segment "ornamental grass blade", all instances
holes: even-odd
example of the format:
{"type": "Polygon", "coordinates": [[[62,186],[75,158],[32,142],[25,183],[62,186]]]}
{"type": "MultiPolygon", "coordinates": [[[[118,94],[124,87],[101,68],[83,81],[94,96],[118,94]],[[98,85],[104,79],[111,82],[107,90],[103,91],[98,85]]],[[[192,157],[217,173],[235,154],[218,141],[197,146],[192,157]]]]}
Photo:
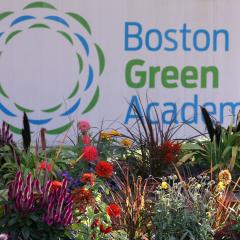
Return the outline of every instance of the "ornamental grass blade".
{"type": "Polygon", "coordinates": [[[219,146],[221,137],[222,129],[222,128],[220,124],[221,123],[217,123],[215,129],[214,133],[215,131],[215,137],[217,145],[219,146]]]}
{"type": "Polygon", "coordinates": [[[178,167],[180,166],[190,159],[196,154],[194,153],[189,153],[185,155],[176,163],[177,168],[178,167]]]}
{"type": "Polygon", "coordinates": [[[201,106],[201,110],[204,120],[208,133],[210,137],[211,141],[213,141],[214,137],[214,132],[215,132],[212,121],[208,112],[209,111],[205,110],[207,109],[201,106]]]}
{"type": "Polygon", "coordinates": [[[231,172],[232,171],[235,165],[236,160],[238,151],[238,148],[239,150],[238,146],[234,146],[233,148],[232,146],[232,155],[228,168],[231,172]]]}

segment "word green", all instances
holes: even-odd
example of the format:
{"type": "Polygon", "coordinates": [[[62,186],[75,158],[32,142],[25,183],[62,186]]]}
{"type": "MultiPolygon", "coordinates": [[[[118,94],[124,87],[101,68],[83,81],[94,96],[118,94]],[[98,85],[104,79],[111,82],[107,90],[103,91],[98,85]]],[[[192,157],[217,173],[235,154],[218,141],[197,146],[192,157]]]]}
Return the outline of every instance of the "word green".
{"type": "Polygon", "coordinates": [[[180,70],[174,66],[167,66],[163,67],[159,66],[155,66],[145,67],[145,61],[138,59],[133,59],[128,62],[126,66],[125,73],[125,78],[127,85],[131,88],[142,88],[144,87],[155,88],[157,84],[162,84],[163,87],[168,88],[176,88],[180,85],[185,88],[193,89],[194,88],[207,88],[212,82],[212,88],[219,88],[219,74],[217,66],[203,66],[199,69],[193,66],[185,66],[180,70]]]}

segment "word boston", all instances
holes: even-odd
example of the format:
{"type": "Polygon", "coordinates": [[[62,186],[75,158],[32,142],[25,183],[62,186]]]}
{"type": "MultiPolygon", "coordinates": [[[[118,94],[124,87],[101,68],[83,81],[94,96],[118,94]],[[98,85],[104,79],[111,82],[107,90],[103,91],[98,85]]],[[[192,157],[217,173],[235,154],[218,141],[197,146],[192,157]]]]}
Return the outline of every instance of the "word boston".
{"type": "Polygon", "coordinates": [[[184,51],[207,51],[209,50],[216,51],[220,50],[221,45],[224,51],[229,51],[229,32],[225,29],[213,29],[211,32],[206,29],[201,29],[193,30],[184,23],[182,27],[178,29],[174,28],[167,29],[163,31],[154,28],[152,29],[144,30],[141,23],[137,22],[125,22],[125,51],[138,51],[144,48],[150,51],[157,51],[161,50],[168,51],[176,51],[180,49],[184,51]],[[223,42],[225,44],[219,44],[223,42]]]}

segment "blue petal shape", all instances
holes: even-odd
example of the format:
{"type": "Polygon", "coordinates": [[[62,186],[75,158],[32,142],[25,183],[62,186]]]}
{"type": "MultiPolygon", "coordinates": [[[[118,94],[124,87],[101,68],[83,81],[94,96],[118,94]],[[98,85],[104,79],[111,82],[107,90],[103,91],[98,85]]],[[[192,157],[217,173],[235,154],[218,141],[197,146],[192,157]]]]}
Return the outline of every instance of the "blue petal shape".
{"type": "Polygon", "coordinates": [[[48,16],[44,18],[46,19],[53,20],[54,21],[62,24],[67,27],[69,27],[69,25],[66,21],[66,20],[58,16],[48,16]]]}
{"type": "Polygon", "coordinates": [[[39,120],[29,119],[29,122],[32,124],[37,125],[41,125],[46,124],[52,120],[52,118],[48,119],[39,120]]]}
{"type": "Polygon", "coordinates": [[[65,112],[59,116],[66,116],[71,114],[76,111],[80,104],[80,99],[78,99],[78,101],[70,108],[65,112]]]}
{"type": "Polygon", "coordinates": [[[0,32],[0,38],[4,33],[5,32],[0,32]]]}
{"type": "Polygon", "coordinates": [[[93,83],[94,77],[94,73],[92,68],[90,64],[89,67],[89,74],[87,83],[85,87],[84,91],[88,90],[88,89],[91,85],[93,83]]]}
{"type": "Polygon", "coordinates": [[[36,19],[36,17],[29,15],[23,15],[25,16],[21,16],[17,18],[12,22],[10,26],[12,27],[13,26],[19,23],[27,20],[36,19]]]}
{"type": "Polygon", "coordinates": [[[0,110],[7,115],[12,117],[16,117],[16,115],[10,111],[1,103],[0,104],[0,110]]]}
{"type": "Polygon", "coordinates": [[[77,33],[75,33],[75,37],[76,35],[79,41],[80,41],[84,48],[86,52],[87,56],[89,56],[89,47],[87,42],[86,39],[79,34],[77,33]]]}

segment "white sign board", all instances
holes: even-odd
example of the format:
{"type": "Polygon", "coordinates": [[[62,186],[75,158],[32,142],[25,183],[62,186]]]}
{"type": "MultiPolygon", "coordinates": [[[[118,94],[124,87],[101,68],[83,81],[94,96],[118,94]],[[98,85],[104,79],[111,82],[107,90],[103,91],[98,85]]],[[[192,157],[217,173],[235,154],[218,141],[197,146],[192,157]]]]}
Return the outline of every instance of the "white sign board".
{"type": "MultiPolygon", "coordinates": [[[[115,1],[111,0],[91,1],[76,0],[28,1],[1,0],[0,5],[0,109],[1,119],[10,124],[13,131],[18,134],[22,126],[22,117],[24,110],[28,114],[33,132],[37,133],[42,128],[46,128],[50,140],[65,132],[79,120],[84,119],[99,127],[102,120],[111,121],[117,120],[115,127],[120,126],[117,122],[131,125],[135,120],[132,104],[139,105],[137,96],[140,95],[146,106],[145,111],[151,119],[155,107],[162,115],[162,120],[166,125],[174,115],[176,124],[186,121],[196,127],[204,126],[199,106],[205,106],[217,121],[228,124],[231,119],[229,116],[236,114],[240,108],[239,88],[240,40],[239,14],[240,2],[236,0],[210,0],[206,1],[192,0],[127,0],[115,1]],[[146,93],[149,99],[146,104],[146,93]]],[[[185,129],[184,135],[191,135],[190,129],[185,129]]]]}

